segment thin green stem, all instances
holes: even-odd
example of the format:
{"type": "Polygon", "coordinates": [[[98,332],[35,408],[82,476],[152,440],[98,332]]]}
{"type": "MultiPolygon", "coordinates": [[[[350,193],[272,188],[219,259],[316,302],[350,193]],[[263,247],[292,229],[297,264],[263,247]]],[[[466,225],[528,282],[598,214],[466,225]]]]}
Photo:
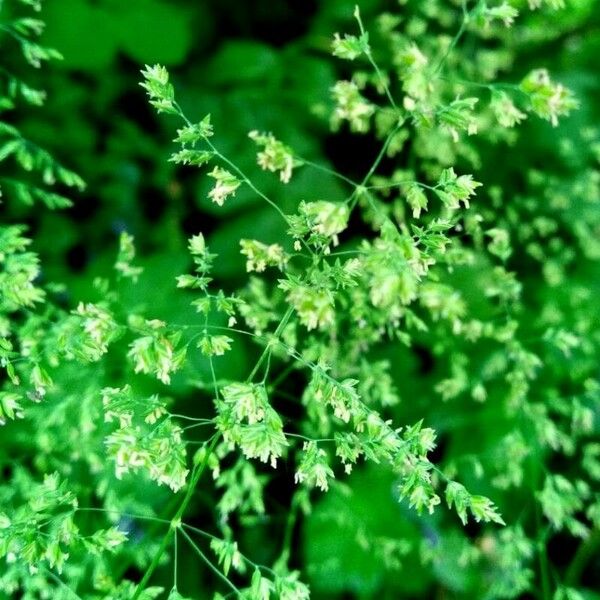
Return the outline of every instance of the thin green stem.
{"type": "MultiPolygon", "coordinates": [[[[201,529],[182,522],[182,527],[200,535],[208,539],[222,541],[222,538],[221,538],[201,529]]],[[[244,561],[254,568],[260,569],[270,573],[275,574],[274,570],[264,565],[260,565],[256,563],[246,556],[240,552],[240,555],[244,561]]]]}
{"type": "Polygon", "coordinates": [[[177,533],[180,528],[176,528],[174,532],[174,559],[173,564],[174,562],[173,571],[173,589],[178,590],[177,584],[178,576],[177,578],[178,570],[178,537],[177,533]]]}
{"type": "Polygon", "coordinates": [[[368,51],[366,55],[369,61],[373,67],[379,78],[382,86],[387,97],[390,103],[395,110],[398,110],[398,106],[396,104],[390,91],[385,77],[378,66],[374,60],[370,51],[368,51]]]}
{"type": "Polygon", "coordinates": [[[169,327],[180,329],[201,329],[202,331],[198,334],[193,337],[192,340],[195,339],[204,332],[205,329],[212,329],[232,332],[252,337],[260,338],[264,337],[253,332],[232,327],[216,325],[206,324],[199,324],[195,325],[185,324],[172,323],[169,327]]]}
{"type": "Polygon", "coordinates": [[[436,77],[440,72],[449,56],[459,42],[465,31],[470,19],[470,14],[467,10],[466,5],[467,4],[466,0],[462,0],[462,5],[463,18],[459,29],[449,45],[446,51],[438,63],[433,72],[433,77],[436,77]]]}
{"type": "Polygon", "coordinates": [[[359,199],[358,191],[362,190],[368,193],[368,189],[366,185],[379,166],[384,157],[388,147],[397,131],[400,129],[401,125],[397,124],[392,131],[387,137],[375,160],[366,174],[363,178],[360,184],[345,202],[350,203],[350,211],[351,213],[359,199]]]}
{"type": "Polygon", "coordinates": [[[274,396],[280,397],[286,399],[291,402],[295,402],[294,403],[298,401],[298,396],[286,392],[282,390],[274,389],[270,388],[270,393],[274,396]]]}
{"type": "MultiPolygon", "coordinates": [[[[381,85],[392,107],[397,110],[398,108],[390,91],[387,83],[387,79],[375,61],[369,48],[368,47],[365,53],[367,58],[378,77],[381,85]]],[[[359,10],[357,5],[354,14],[357,21],[361,35],[367,35],[363,25],[359,10]]]]}
{"type": "Polygon", "coordinates": [[[304,158],[296,155],[296,158],[300,161],[309,166],[341,180],[353,187],[357,187],[359,184],[350,178],[342,174],[319,163],[314,162],[304,158]]]}
{"type": "MultiPolygon", "coordinates": [[[[151,523],[151,525],[145,533],[148,538],[150,538],[156,534],[159,528],[165,524],[169,524],[172,522],[164,518],[147,517],[142,517],[151,523]]],[[[124,560],[119,562],[114,571],[113,576],[116,580],[120,579],[130,566],[132,561],[130,554],[129,556],[124,558],[124,560]]],[[[160,514],[169,515],[175,510],[179,499],[177,495],[172,495],[160,514]]],[[[131,513],[120,513],[127,516],[133,516],[131,513]]],[[[134,518],[143,518],[138,515],[134,518]]],[[[114,511],[104,511],[107,512],[116,512],[114,511]]]]}
{"type": "Polygon", "coordinates": [[[183,429],[181,430],[186,431],[192,429],[197,429],[195,428],[206,426],[210,424],[214,425],[214,421],[210,421],[209,423],[205,423],[203,422],[199,423],[195,423],[181,428],[183,429]]]}
{"type": "Polygon", "coordinates": [[[276,211],[289,226],[288,218],[278,205],[261,191],[255,185],[243,171],[231,160],[220,152],[208,138],[205,138],[205,141],[217,157],[229,166],[251,190],[276,210],[276,211]]]}
{"type": "Polygon", "coordinates": [[[341,256],[352,255],[358,255],[362,254],[362,250],[346,250],[348,251],[344,251],[330,252],[327,256],[329,257],[328,258],[341,256]]]}
{"type": "Polygon", "coordinates": [[[267,362],[262,380],[261,381],[262,385],[264,386],[268,377],[270,369],[272,354],[272,349],[273,348],[269,347],[269,351],[267,355],[267,362]]]}
{"type": "MultiPolygon", "coordinates": [[[[219,395],[219,390],[212,354],[209,354],[208,358],[211,375],[214,391],[215,399],[218,399],[219,395]]],[[[205,332],[208,328],[208,313],[205,313],[205,332]]]]}
{"type": "Polygon", "coordinates": [[[81,600],[83,599],[54,573],[49,569],[44,569],[47,575],[63,589],[67,591],[77,600],[81,600]]]}
{"type": "Polygon", "coordinates": [[[162,518],[143,515],[115,510],[93,507],[78,507],[73,511],[74,513],[81,512],[98,512],[108,514],[116,514],[125,517],[134,519],[145,520],[169,525],[170,521],[162,518]]]}
{"type": "Polygon", "coordinates": [[[529,99],[531,95],[522,89],[519,84],[504,82],[482,83],[477,82],[460,78],[449,78],[441,76],[438,78],[449,83],[485,89],[491,92],[497,89],[507,89],[518,93],[528,99],[529,99]]]}
{"type": "Polygon", "coordinates": [[[181,533],[196,552],[205,563],[217,576],[220,579],[236,594],[240,597],[242,596],[241,591],[218,569],[208,558],[204,553],[182,527],[178,528],[181,533]]]}
{"type": "Polygon", "coordinates": [[[540,534],[542,530],[542,522],[539,507],[536,501],[535,517],[536,519],[536,525],[538,532],[538,538],[536,542],[539,568],[540,570],[541,586],[542,596],[543,600],[551,600],[550,574],[548,558],[546,552],[546,547],[544,539],[540,534]]]}
{"type": "Polygon", "coordinates": [[[291,505],[285,527],[281,554],[278,563],[286,567],[287,567],[290,558],[293,532],[297,520],[298,504],[298,492],[296,492],[292,498],[291,505]]]}
{"type": "Polygon", "coordinates": [[[579,546],[572,560],[567,569],[565,577],[565,583],[569,586],[576,586],[580,581],[584,570],[590,559],[594,557],[600,547],[600,529],[595,529],[579,546]]]}
{"type": "MultiPolygon", "coordinates": [[[[536,532],[536,540],[535,549],[537,554],[541,588],[541,596],[543,600],[550,600],[552,596],[550,582],[550,567],[546,551],[546,544],[545,535],[543,535],[543,523],[540,505],[536,497],[537,496],[536,489],[538,484],[540,471],[540,465],[536,463],[532,454],[529,460],[529,464],[531,484],[530,486],[533,497],[534,513],[536,532]]],[[[523,429],[520,423],[518,428],[523,429]]]]}
{"type": "Polygon", "coordinates": [[[400,187],[407,184],[414,184],[418,186],[435,192],[438,188],[438,186],[430,186],[421,182],[413,180],[404,180],[402,181],[398,181],[387,184],[379,185],[368,186],[367,189],[370,190],[391,189],[395,187],[400,187]]]}
{"type": "Polygon", "coordinates": [[[304,440],[305,441],[317,443],[334,443],[337,441],[333,438],[312,438],[305,436],[301,434],[287,432],[283,432],[286,437],[291,437],[304,440]]]}
{"type": "Polygon", "coordinates": [[[189,485],[184,498],[175,515],[171,521],[171,525],[168,532],[164,535],[160,545],[155,554],[152,561],[146,570],[142,579],[138,585],[134,594],[131,600],[136,600],[139,598],[157,567],[168,545],[174,529],[179,523],[193,496],[196,487],[207,465],[210,456],[216,447],[221,435],[217,433],[213,438],[209,446],[203,461],[194,471],[189,485]]]}
{"type": "Polygon", "coordinates": [[[397,124],[392,131],[388,136],[385,141],[380,151],[371,167],[363,179],[361,183],[361,187],[365,187],[367,183],[379,166],[384,157],[391,142],[393,138],[399,130],[401,128],[401,124],[397,124]]]}
{"type": "Polygon", "coordinates": [[[207,538],[213,540],[220,540],[220,538],[206,531],[186,523],[182,523],[181,526],[207,538]]]}
{"type": "Polygon", "coordinates": [[[288,376],[297,366],[292,362],[287,365],[285,369],[276,377],[270,382],[269,389],[270,391],[274,391],[280,383],[282,383],[288,376]]]}
{"type": "Polygon", "coordinates": [[[197,422],[200,424],[209,425],[215,422],[211,419],[191,417],[183,414],[177,413],[169,413],[170,417],[197,422]]]}
{"type": "MultiPolygon", "coordinates": [[[[267,356],[270,351],[270,343],[267,343],[267,345],[263,351],[253,369],[248,377],[247,376],[246,382],[251,382],[260,368],[267,356]]],[[[281,334],[293,312],[293,308],[290,306],[286,311],[282,319],[276,329],[273,335],[276,340],[281,334]]]]}

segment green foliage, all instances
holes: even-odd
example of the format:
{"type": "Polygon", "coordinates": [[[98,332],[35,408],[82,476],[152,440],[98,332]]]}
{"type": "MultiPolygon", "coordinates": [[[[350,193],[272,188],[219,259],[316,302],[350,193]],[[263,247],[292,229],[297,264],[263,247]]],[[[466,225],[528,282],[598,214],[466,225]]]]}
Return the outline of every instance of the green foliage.
{"type": "Polygon", "coordinates": [[[59,0],[38,16],[36,0],[0,0],[0,43],[10,46],[0,86],[0,176],[5,216],[0,232],[0,465],[0,598],[178,599],[239,597],[251,600],[358,597],[581,598],[593,598],[591,570],[598,545],[600,457],[598,439],[600,331],[598,312],[600,193],[597,85],[588,66],[599,42],[594,1],[403,1],[394,9],[374,0],[354,9],[344,0],[322,3],[301,42],[277,49],[259,41],[229,40],[196,70],[183,63],[211,9],[182,2],[59,0]],[[160,120],[148,114],[131,71],[106,81],[101,69],[116,63],[117,52],[141,66],[141,85],[160,120]],[[49,97],[20,76],[63,54],[63,67],[40,77],[50,88],[49,97]],[[82,272],[65,267],[63,254],[77,239],[94,259],[82,272]],[[91,219],[60,211],[86,202],[70,199],[68,191],[100,200],[91,219]],[[553,542],[578,547],[564,563],[556,559],[553,542]],[[161,190],[166,205],[155,219],[143,212],[157,209],[152,191],[161,190]],[[99,119],[108,117],[114,129],[101,140],[99,119]],[[76,165],[90,183],[87,193],[82,179],[61,163],[76,165]],[[131,93],[135,111],[116,108],[131,93]],[[64,131],[64,143],[41,148],[64,131]],[[69,69],[84,69],[84,85],[69,69]],[[169,66],[184,64],[174,79],[169,66]]]}

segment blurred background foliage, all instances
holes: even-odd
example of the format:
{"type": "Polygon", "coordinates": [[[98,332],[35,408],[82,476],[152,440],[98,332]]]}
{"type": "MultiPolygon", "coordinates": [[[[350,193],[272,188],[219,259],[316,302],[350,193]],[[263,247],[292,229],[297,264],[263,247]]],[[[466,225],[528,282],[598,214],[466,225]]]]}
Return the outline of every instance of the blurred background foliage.
{"type": "MultiPolygon", "coordinates": [[[[88,186],[69,211],[35,211],[14,203],[5,207],[9,220],[29,222],[47,281],[64,282],[70,304],[94,299],[93,278],[111,272],[120,230],[134,234],[145,272],[138,287],[124,290],[125,310],[151,304],[154,317],[180,323],[195,319],[186,294],[175,294],[168,284],[188,266],[185,238],[202,230],[217,258],[224,289],[232,289],[245,279],[244,261],[237,244],[240,237],[252,237],[268,243],[285,242],[276,215],[247,189],[240,189],[235,201],[218,208],[207,199],[209,182],[201,173],[168,163],[174,122],[153,115],[138,84],[143,64],[163,63],[170,68],[183,109],[193,120],[211,112],[220,147],[271,197],[276,197],[284,211],[291,211],[301,199],[313,199],[316,183],[322,199],[343,199],[345,191],[335,179],[308,169],[300,170],[292,186],[281,188],[275,178],[255,167],[255,147],[246,137],[251,129],[271,131],[300,154],[358,179],[378,148],[376,139],[329,133],[326,108],[330,89],[344,68],[330,58],[331,32],[351,30],[352,2],[338,0],[47,0],[43,16],[47,27],[42,41],[63,53],[64,60],[34,75],[49,94],[45,108],[15,114],[21,129],[85,179],[88,186]]],[[[404,538],[417,546],[438,540],[440,516],[419,518],[394,501],[391,478],[370,470],[356,470],[352,495],[345,494],[343,484],[324,497],[298,528],[293,563],[305,569],[316,598],[362,598],[433,597],[434,581],[463,596],[481,575],[461,563],[465,537],[476,536],[478,526],[445,525],[443,558],[422,566],[415,556],[398,557],[406,570],[397,572],[379,555],[355,543],[363,528],[371,536],[404,538]]],[[[405,401],[393,409],[395,422],[402,424],[422,418],[441,435],[437,459],[448,461],[494,445],[506,431],[496,404],[478,406],[475,412],[469,398],[442,405],[424,393],[437,366],[428,352],[391,345],[378,358],[394,357],[394,381],[405,401]],[[467,424],[472,435],[463,435],[467,424]]],[[[516,69],[525,73],[534,67],[546,67],[577,94],[582,108],[562,126],[573,131],[597,125],[600,114],[600,6],[593,0],[575,0],[561,17],[561,36],[549,45],[534,39],[516,69]]],[[[535,155],[543,168],[551,171],[556,133],[548,124],[531,120],[516,146],[496,145],[483,149],[483,166],[473,174],[478,181],[493,180],[504,187],[506,199],[521,190],[514,168],[522,154],[535,155]]],[[[253,560],[269,564],[277,549],[281,521],[241,530],[239,537],[253,550],[253,560]]],[[[240,344],[218,364],[221,377],[235,377],[248,372],[257,349],[240,344]]],[[[549,544],[551,560],[559,566],[573,554],[572,539],[558,537],[549,544]]],[[[383,10],[403,11],[396,1],[365,0],[360,3],[365,22],[383,10]]],[[[523,499],[513,492],[510,501],[498,501],[509,523],[521,512],[523,499]]],[[[474,465],[466,487],[498,498],[499,491],[484,486],[474,465]]],[[[207,577],[186,569],[186,556],[180,556],[184,590],[207,577]]],[[[274,506],[287,506],[289,482],[269,490],[274,506]]],[[[598,585],[597,562],[590,561],[586,578],[598,585]]],[[[3,38],[0,50],[9,62],[15,49],[3,38]]],[[[193,405],[194,397],[180,401],[193,405]]]]}

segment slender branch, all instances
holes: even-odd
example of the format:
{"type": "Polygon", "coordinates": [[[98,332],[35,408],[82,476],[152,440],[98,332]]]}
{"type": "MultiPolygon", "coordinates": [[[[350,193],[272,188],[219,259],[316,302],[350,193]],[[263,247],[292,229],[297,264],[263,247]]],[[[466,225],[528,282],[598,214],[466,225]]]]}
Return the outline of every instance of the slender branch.
{"type": "Polygon", "coordinates": [[[193,496],[196,487],[208,463],[209,458],[216,447],[220,438],[220,434],[216,434],[208,448],[207,452],[202,463],[195,469],[186,494],[179,508],[171,521],[171,525],[168,532],[164,536],[159,547],[156,552],[153,559],[137,587],[131,600],[137,600],[143,592],[145,587],[156,569],[169,543],[169,541],[174,530],[178,525],[193,496]]]}
{"type": "Polygon", "coordinates": [[[470,19],[470,14],[466,9],[467,0],[462,0],[462,5],[463,18],[459,29],[449,45],[446,51],[438,63],[433,72],[433,76],[436,77],[440,72],[449,56],[459,42],[465,31],[470,19]]]}
{"type": "MultiPolygon", "coordinates": [[[[375,61],[369,48],[368,47],[365,53],[368,60],[374,69],[380,81],[382,87],[392,107],[396,110],[399,110],[389,89],[386,78],[375,61]]],[[[360,12],[357,5],[354,15],[358,23],[361,35],[365,35],[366,32],[361,19],[360,12]]]]}
{"type": "Polygon", "coordinates": [[[291,437],[299,439],[310,442],[321,443],[334,443],[337,441],[333,438],[312,438],[305,436],[301,434],[287,432],[283,432],[286,437],[291,437]]]}
{"type": "MultiPolygon", "coordinates": [[[[246,381],[251,382],[262,364],[271,350],[270,344],[267,345],[260,356],[252,371],[248,377],[246,381]]],[[[293,312],[293,308],[290,306],[287,310],[278,326],[273,334],[276,340],[281,334],[293,312]]]]}
{"type": "Polygon", "coordinates": [[[304,158],[298,155],[294,155],[298,160],[309,166],[341,180],[353,187],[357,187],[359,184],[350,178],[326,166],[319,163],[314,162],[304,158]]]}
{"type": "Polygon", "coordinates": [[[173,560],[174,565],[173,570],[173,589],[176,590],[178,589],[177,585],[178,575],[178,537],[177,533],[180,528],[176,528],[174,532],[174,562],[173,560]]]}
{"type": "Polygon", "coordinates": [[[204,553],[187,533],[184,529],[180,527],[179,530],[184,537],[205,563],[227,586],[231,588],[234,593],[239,597],[243,596],[242,595],[241,591],[213,564],[204,553]]]}
{"type": "Polygon", "coordinates": [[[565,577],[565,583],[570,586],[574,586],[579,582],[587,564],[596,554],[600,546],[600,529],[595,529],[579,546],[572,560],[567,569],[565,577]]]}
{"type": "Polygon", "coordinates": [[[294,362],[290,362],[269,384],[268,389],[270,392],[274,392],[279,385],[280,384],[287,379],[291,372],[297,368],[294,362]]]}
{"type": "Polygon", "coordinates": [[[284,566],[287,567],[291,552],[291,547],[294,528],[297,520],[298,506],[298,492],[296,492],[292,498],[291,505],[285,527],[281,554],[278,562],[284,566]]]}
{"type": "Polygon", "coordinates": [[[289,226],[289,220],[285,214],[278,205],[259,189],[255,185],[243,171],[231,160],[220,152],[208,138],[204,138],[208,145],[217,157],[228,165],[242,180],[251,190],[271,206],[282,218],[289,226]]]}
{"type": "Polygon", "coordinates": [[[116,510],[94,507],[78,507],[72,512],[99,512],[107,514],[117,514],[121,516],[134,519],[145,520],[160,523],[166,524],[170,524],[169,520],[156,517],[137,514],[128,512],[124,512],[116,510]]]}
{"type": "Polygon", "coordinates": [[[69,592],[74,598],[78,600],[82,600],[83,599],[54,573],[49,569],[44,569],[47,575],[54,581],[63,589],[69,592]]]}
{"type": "Polygon", "coordinates": [[[367,183],[379,166],[384,157],[391,142],[396,133],[398,132],[402,125],[397,124],[392,131],[388,136],[385,141],[379,153],[371,167],[363,179],[361,183],[361,187],[365,187],[367,183]]]}
{"type": "MultiPolygon", "coordinates": [[[[214,535],[206,531],[191,525],[182,522],[181,526],[208,539],[212,540],[223,541],[220,537],[214,535]]],[[[267,572],[273,575],[276,574],[274,570],[269,567],[265,565],[261,565],[256,563],[246,556],[240,552],[240,555],[244,561],[248,563],[251,567],[259,569],[267,572]]]]}
{"type": "Polygon", "coordinates": [[[384,157],[388,147],[394,136],[398,131],[402,125],[397,124],[392,131],[387,137],[375,160],[357,188],[353,192],[346,202],[350,204],[350,211],[352,211],[358,201],[358,191],[368,191],[368,187],[366,185],[379,166],[384,157]]]}

